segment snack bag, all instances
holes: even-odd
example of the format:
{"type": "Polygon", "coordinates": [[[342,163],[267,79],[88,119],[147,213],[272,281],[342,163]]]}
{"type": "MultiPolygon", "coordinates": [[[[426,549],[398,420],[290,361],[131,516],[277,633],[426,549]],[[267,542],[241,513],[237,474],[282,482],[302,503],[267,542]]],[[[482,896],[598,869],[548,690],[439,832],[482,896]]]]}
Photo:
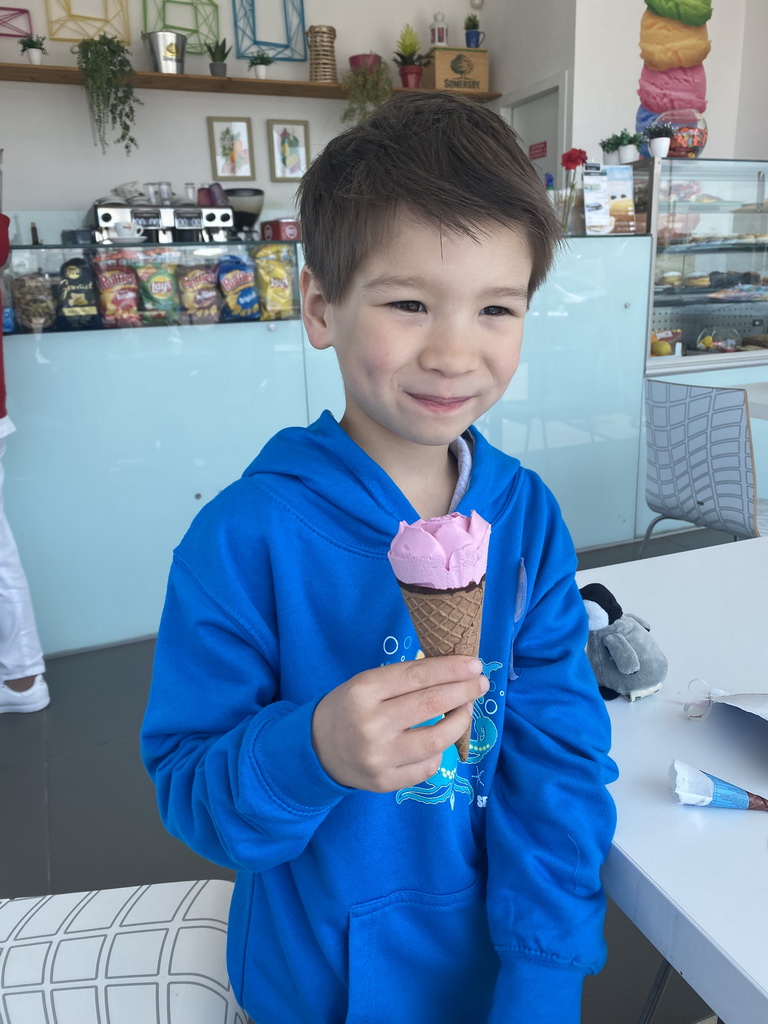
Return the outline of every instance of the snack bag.
{"type": "Polygon", "coordinates": [[[293,259],[292,252],[288,247],[279,245],[268,245],[253,250],[253,255],[256,261],[256,269],[262,320],[288,319],[294,317],[293,282],[293,259]]]}
{"type": "Polygon", "coordinates": [[[152,262],[142,262],[135,266],[139,287],[139,294],[142,322],[148,325],[165,325],[178,324],[180,317],[179,296],[174,267],[152,262]]]}
{"type": "Polygon", "coordinates": [[[224,301],[221,311],[221,322],[228,322],[260,319],[260,311],[253,264],[241,257],[232,255],[223,258],[218,267],[217,274],[224,301]]]}
{"type": "Polygon", "coordinates": [[[60,280],[56,289],[57,325],[58,330],[77,330],[96,329],[101,327],[101,317],[99,313],[96,282],[93,270],[85,259],[78,257],[66,261],[62,264],[60,280]]]}
{"type": "Polygon", "coordinates": [[[222,295],[218,287],[216,266],[211,264],[200,264],[191,266],[180,266],[176,268],[177,282],[179,289],[182,309],[181,318],[183,323],[218,323],[222,301],[222,295]]]}
{"type": "Polygon", "coordinates": [[[56,318],[56,302],[54,297],[53,284],[49,276],[41,272],[33,272],[12,279],[11,288],[16,324],[27,331],[38,333],[52,327],[56,318]]]}
{"type": "Polygon", "coordinates": [[[98,253],[94,258],[94,269],[99,292],[99,304],[104,328],[123,327],[141,327],[142,323],[139,313],[139,296],[138,279],[126,253],[120,250],[108,253],[98,253]]]}

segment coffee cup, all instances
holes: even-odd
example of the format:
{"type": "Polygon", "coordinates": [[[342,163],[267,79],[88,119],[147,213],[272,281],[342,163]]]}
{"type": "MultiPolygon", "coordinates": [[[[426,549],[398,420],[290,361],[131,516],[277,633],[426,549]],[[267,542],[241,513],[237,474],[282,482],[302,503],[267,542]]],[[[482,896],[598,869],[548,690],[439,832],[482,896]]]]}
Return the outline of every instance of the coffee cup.
{"type": "Polygon", "coordinates": [[[133,238],[144,237],[143,232],[132,223],[118,222],[113,226],[118,237],[125,238],[133,238]]]}

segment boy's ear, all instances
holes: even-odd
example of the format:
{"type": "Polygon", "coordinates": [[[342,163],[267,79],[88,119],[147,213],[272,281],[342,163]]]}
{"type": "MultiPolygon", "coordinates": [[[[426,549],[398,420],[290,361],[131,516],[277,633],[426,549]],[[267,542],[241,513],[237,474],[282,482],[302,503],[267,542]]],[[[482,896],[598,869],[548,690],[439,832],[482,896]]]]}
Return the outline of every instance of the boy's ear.
{"type": "Polygon", "coordinates": [[[303,266],[300,277],[300,286],[302,305],[302,319],[311,345],[317,349],[324,349],[332,346],[329,315],[330,305],[324,297],[316,279],[308,267],[303,266]]]}

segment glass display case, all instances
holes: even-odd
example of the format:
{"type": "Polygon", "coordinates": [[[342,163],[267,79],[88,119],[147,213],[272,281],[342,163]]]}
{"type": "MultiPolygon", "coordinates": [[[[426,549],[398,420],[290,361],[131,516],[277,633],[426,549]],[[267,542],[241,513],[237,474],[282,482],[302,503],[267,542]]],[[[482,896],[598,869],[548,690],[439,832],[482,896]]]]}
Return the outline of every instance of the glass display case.
{"type": "Polygon", "coordinates": [[[72,246],[12,246],[11,258],[3,274],[4,333],[36,334],[99,329],[157,327],[298,319],[300,315],[297,246],[296,242],[234,242],[150,244],[137,242],[72,246]]]}
{"type": "Polygon", "coordinates": [[[691,357],[712,361],[715,356],[736,362],[768,358],[768,205],[765,200],[765,181],[768,163],[752,161],[656,158],[634,163],[635,198],[637,206],[648,210],[648,227],[655,240],[652,272],[648,353],[650,370],[658,373],[662,358],[691,357]]]}

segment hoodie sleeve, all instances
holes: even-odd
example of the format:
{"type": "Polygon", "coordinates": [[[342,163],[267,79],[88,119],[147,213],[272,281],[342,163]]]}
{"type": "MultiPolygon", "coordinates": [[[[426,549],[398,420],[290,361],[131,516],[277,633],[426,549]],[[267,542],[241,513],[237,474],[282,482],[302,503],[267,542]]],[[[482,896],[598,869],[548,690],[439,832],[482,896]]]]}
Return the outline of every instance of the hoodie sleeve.
{"type": "Polygon", "coordinates": [[[173,563],[157,642],[152,688],[142,730],[142,758],[156,786],[161,816],[167,829],[204,857],[227,867],[259,872],[299,856],[324,818],[349,790],[333,781],[320,765],[311,743],[311,725],[316,701],[301,707],[278,699],[268,634],[255,617],[246,625],[209,596],[178,556],[173,563]]]}
{"type": "Polygon", "coordinates": [[[541,545],[526,558],[530,597],[514,640],[514,672],[510,668],[500,760],[488,800],[489,924],[501,965],[489,1024],[578,1024],[583,976],[600,970],[606,957],[602,929],[606,905],[599,875],[615,828],[615,806],[605,787],[618,776],[608,752],[611,744],[609,719],[584,652],[587,635],[586,613],[574,579],[576,560],[572,543],[552,497],[540,507],[525,512],[545,521],[541,545]]]}

